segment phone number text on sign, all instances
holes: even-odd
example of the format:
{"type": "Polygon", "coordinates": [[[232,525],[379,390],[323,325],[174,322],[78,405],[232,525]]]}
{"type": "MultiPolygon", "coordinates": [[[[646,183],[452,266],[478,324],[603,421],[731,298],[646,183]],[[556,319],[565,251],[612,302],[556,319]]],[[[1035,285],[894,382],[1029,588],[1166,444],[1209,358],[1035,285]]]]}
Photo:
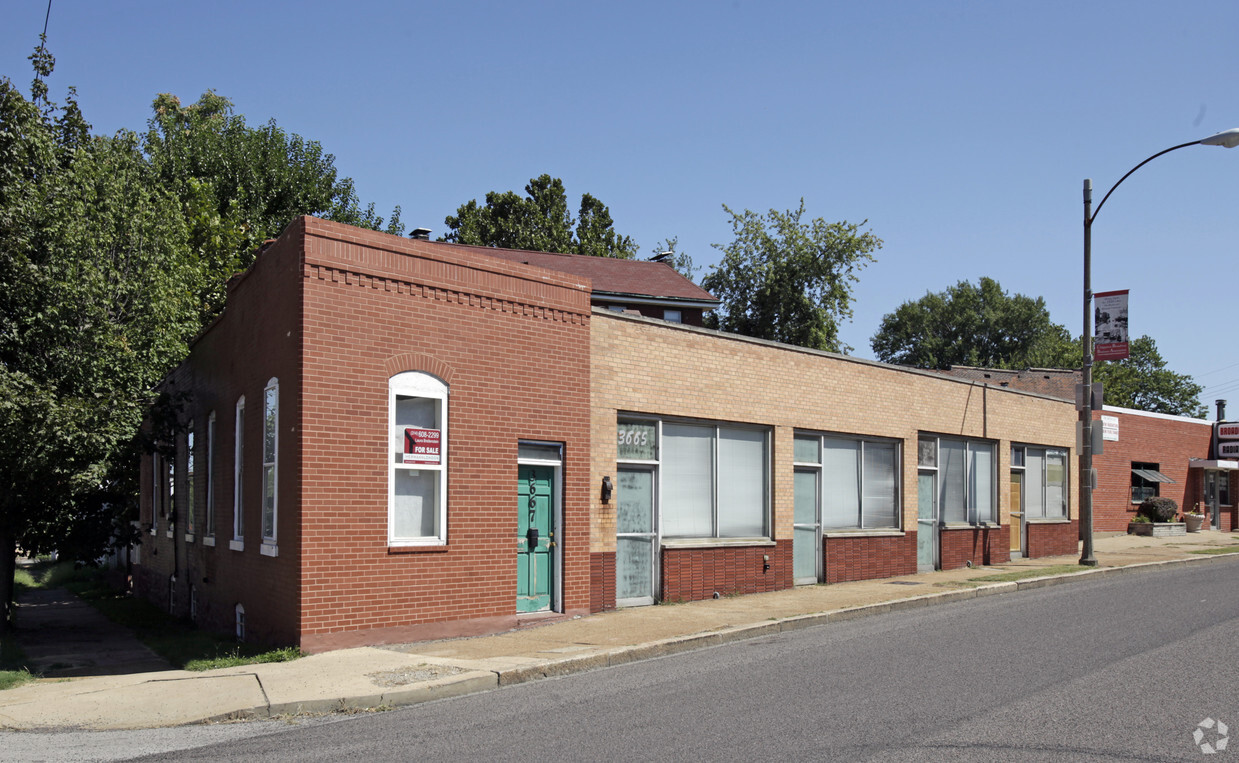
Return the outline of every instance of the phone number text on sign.
{"type": "Polygon", "coordinates": [[[404,463],[424,463],[439,464],[441,459],[441,434],[439,429],[405,428],[405,434],[404,463]]]}

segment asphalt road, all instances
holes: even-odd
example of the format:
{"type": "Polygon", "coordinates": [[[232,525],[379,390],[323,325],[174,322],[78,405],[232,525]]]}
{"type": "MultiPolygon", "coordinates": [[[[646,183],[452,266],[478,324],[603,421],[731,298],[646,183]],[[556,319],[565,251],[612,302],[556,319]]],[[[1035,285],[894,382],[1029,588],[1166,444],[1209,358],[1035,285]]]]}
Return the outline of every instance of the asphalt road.
{"type": "MultiPolygon", "coordinates": [[[[1143,572],[867,618],[405,709],[300,725],[247,724],[226,742],[228,727],[215,727],[218,738],[129,745],[125,757],[164,750],[168,760],[346,759],[519,760],[738,760],[745,759],[946,760],[1220,760],[1239,756],[1239,745],[1205,757],[1192,735],[1204,719],[1220,720],[1239,733],[1239,561],[1220,560],[1207,566],[1143,572]]],[[[61,735],[61,741],[99,742],[97,754],[79,745],[67,759],[118,759],[101,735],[61,735]]],[[[1217,745],[1221,738],[1216,724],[1201,730],[1201,742],[1217,745]]],[[[21,751],[9,743],[42,735],[6,735],[5,755],[21,751]]],[[[55,759],[55,740],[48,738],[36,759],[55,759]]],[[[201,727],[166,732],[204,733],[201,727]]]]}

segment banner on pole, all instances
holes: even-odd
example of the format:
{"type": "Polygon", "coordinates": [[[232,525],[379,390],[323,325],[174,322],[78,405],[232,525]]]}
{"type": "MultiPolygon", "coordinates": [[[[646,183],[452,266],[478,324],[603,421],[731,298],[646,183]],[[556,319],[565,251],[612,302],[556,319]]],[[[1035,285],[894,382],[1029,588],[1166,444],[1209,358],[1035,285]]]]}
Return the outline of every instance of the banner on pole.
{"type": "Polygon", "coordinates": [[[1128,290],[1120,290],[1094,294],[1094,315],[1095,321],[1094,354],[1095,360],[1120,360],[1129,357],[1128,330],[1128,290]]]}

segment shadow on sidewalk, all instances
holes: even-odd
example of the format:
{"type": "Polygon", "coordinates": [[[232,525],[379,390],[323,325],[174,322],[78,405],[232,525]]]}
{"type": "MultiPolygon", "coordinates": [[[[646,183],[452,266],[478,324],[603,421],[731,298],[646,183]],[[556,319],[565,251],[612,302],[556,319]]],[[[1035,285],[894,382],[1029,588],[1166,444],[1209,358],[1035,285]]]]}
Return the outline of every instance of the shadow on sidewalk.
{"type": "Polygon", "coordinates": [[[47,677],[64,677],[116,675],[166,670],[171,670],[172,666],[139,641],[130,630],[112,622],[94,608],[64,588],[21,591],[16,598],[16,641],[26,656],[26,666],[31,673],[47,677]]]}

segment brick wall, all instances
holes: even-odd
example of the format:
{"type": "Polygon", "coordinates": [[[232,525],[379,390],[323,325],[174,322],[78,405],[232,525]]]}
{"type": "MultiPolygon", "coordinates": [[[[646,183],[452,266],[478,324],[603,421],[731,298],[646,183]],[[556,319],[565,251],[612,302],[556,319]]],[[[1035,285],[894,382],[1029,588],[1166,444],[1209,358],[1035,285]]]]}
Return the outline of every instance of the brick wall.
{"type": "Polygon", "coordinates": [[[590,588],[591,594],[590,611],[595,613],[616,608],[616,558],[614,552],[594,552],[590,554],[591,562],[591,575],[590,588]]]}
{"type": "MultiPolygon", "coordinates": [[[[916,528],[917,486],[916,443],[920,432],[988,439],[996,442],[999,518],[1005,526],[1009,512],[1010,443],[1022,443],[1074,450],[1076,412],[1068,402],[850,358],[595,310],[592,326],[591,424],[592,428],[591,485],[617,473],[616,422],[620,413],[744,423],[771,428],[772,539],[790,543],[793,512],[793,437],[796,429],[898,439],[903,445],[901,484],[902,527],[916,528]]],[[[841,580],[862,575],[898,574],[915,564],[915,534],[909,531],[902,539],[872,547],[877,555],[861,563],[860,572],[836,569],[841,580]]],[[[591,495],[591,550],[595,553],[615,553],[615,505],[591,495]]],[[[697,582],[675,580],[683,566],[669,568],[664,560],[664,591],[699,591],[697,582]]],[[[1006,562],[1007,543],[994,538],[990,556],[1006,562]]],[[[1070,480],[1077,485],[1076,458],[1070,459],[1070,480]]]]}
{"type": "Polygon", "coordinates": [[[1119,441],[1104,441],[1104,454],[1094,456],[1094,466],[1098,473],[1098,484],[1093,496],[1094,510],[1094,529],[1098,531],[1124,531],[1139,505],[1131,502],[1131,468],[1133,462],[1158,464],[1159,471],[1175,482],[1159,484],[1159,495],[1174,499],[1182,509],[1203,500],[1203,470],[1188,468],[1189,458],[1208,458],[1213,425],[1208,421],[1119,409],[1107,408],[1093,416],[1098,423],[1103,416],[1118,418],[1119,424],[1119,441]]]}
{"type": "Polygon", "coordinates": [[[1027,531],[1025,557],[1030,558],[1076,554],[1079,550],[1079,521],[1075,520],[1070,522],[1040,523],[1027,523],[1027,531]]]}
{"type": "Polygon", "coordinates": [[[299,645],[308,651],[358,644],[479,632],[515,623],[518,440],[562,443],[562,523],[556,537],[562,556],[562,608],[569,612],[589,611],[591,586],[589,547],[589,284],[582,279],[472,253],[450,252],[419,242],[304,217],[292,223],[249,272],[233,284],[225,314],[207,330],[170,382],[192,388],[199,443],[205,443],[205,416],[217,411],[216,495],[217,545],[172,549],[159,533],[142,553],[141,585],[155,600],[173,559],[181,559],[186,580],[199,580],[202,621],[211,627],[231,631],[234,606],[242,602],[252,638],[299,645]],[[388,378],[403,371],[425,371],[448,384],[447,546],[413,548],[388,547],[388,378]],[[280,380],[279,503],[278,557],[259,555],[262,389],[272,375],[280,380]],[[231,551],[233,405],[240,394],[246,395],[245,543],[243,551],[231,551]]]}
{"type": "Polygon", "coordinates": [[[913,574],[917,572],[917,537],[915,532],[908,532],[898,536],[839,536],[823,538],[823,562],[826,582],[831,583],[882,578],[913,574]]]}
{"type": "Polygon", "coordinates": [[[1010,561],[1009,545],[1010,541],[1010,530],[1006,527],[989,526],[985,527],[956,528],[952,527],[942,528],[940,532],[940,551],[941,569],[945,570],[963,568],[969,560],[974,566],[1004,563],[1010,561]]]}
{"type": "Polygon", "coordinates": [[[771,545],[749,546],[729,546],[702,548],[662,548],[660,600],[670,602],[709,599],[716,593],[724,595],[766,592],[792,587],[792,549],[790,539],[771,545]]]}
{"type": "MultiPolygon", "coordinates": [[[[197,623],[206,629],[234,633],[236,605],[245,608],[247,640],[278,644],[296,644],[300,594],[299,555],[300,470],[296,460],[300,410],[300,247],[297,235],[286,233],[278,244],[262,252],[249,272],[230,281],[227,309],[193,344],[189,358],[164,380],[165,390],[189,394],[182,422],[194,421],[196,459],[194,500],[196,533],[186,536],[185,502],[179,501],[175,536],[167,538],[167,520],[159,518],[157,533],[142,535],[141,563],[135,570],[135,590],[165,610],[169,604],[169,578],[176,576],[174,615],[189,616],[191,587],[196,589],[198,604],[197,623]],[[260,554],[261,534],[263,391],[271,378],[278,379],[279,399],[277,557],[260,554]],[[243,395],[246,401],[242,435],[246,467],[242,472],[242,549],[233,551],[234,440],[236,403],[243,395]],[[208,458],[208,418],[213,411],[216,419],[213,458],[208,458]],[[215,535],[207,535],[207,512],[215,512],[215,535]],[[208,481],[212,481],[213,505],[207,506],[208,481]]],[[[176,495],[186,495],[185,436],[179,435],[176,495]]],[[[150,506],[150,458],[143,461],[142,504],[150,506]]]]}

